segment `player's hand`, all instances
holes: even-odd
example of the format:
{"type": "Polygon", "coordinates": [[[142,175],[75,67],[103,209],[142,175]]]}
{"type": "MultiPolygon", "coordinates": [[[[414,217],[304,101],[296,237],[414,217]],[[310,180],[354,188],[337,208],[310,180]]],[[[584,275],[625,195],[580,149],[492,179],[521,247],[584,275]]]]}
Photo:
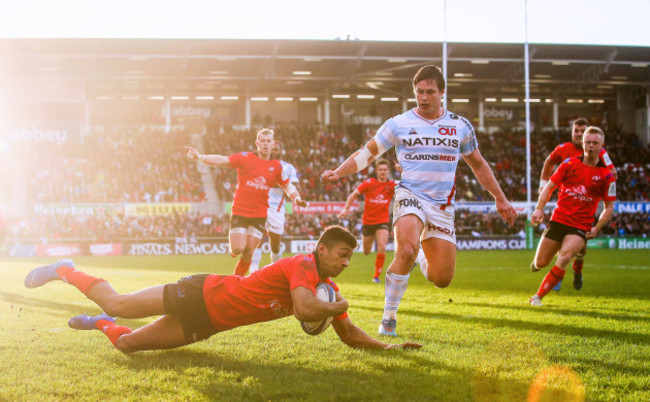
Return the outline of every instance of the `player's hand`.
{"type": "Polygon", "coordinates": [[[424,345],[416,343],[408,342],[407,343],[399,344],[390,344],[386,345],[385,350],[404,349],[418,349],[422,347],[424,345]]]}
{"type": "Polygon", "coordinates": [[[402,169],[401,165],[400,164],[398,161],[395,161],[394,166],[395,170],[401,174],[403,170],[402,169]]]}
{"type": "Polygon", "coordinates": [[[340,218],[346,215],[347,215],[348,211],[347,208],[343,208],[337,216],[340,218]]]}
{"type": "Polygon", "coordinates": [[[347,300],[343,298],[341,294],[339,292],[335,292],[336,300],[334,303],[337,303],[338,307],[342,310],[339,310],[336,315],[342,314],[343,313],[347,311],[349,307],[349,304],[347,300]]]}
{"type": "Polygon", "coordinates": [[[306,201],[301,199],[298,199],[293,203],[303,208],[305,208],[309,206],[309,202],[306,201]]]}
{"type": "Polygon", "coordinates": [[[497,200],[496,205],[497,211],[501,216],[509,225],[513,225],[517,217],[517,213],[511,203],[506,200],[497,200]]]}
{"type": "Polygon", "coordinates": [[[537,226],[544,221],[544,214],[543,210],[536,209],[531,216],[530,220],[532,225],[537,226]]]}
{"type": "Polygon", "coordinates": [[[321,175],[321,181],[325,184],[327,184],[335,182],[340,178],[338,176],[334,171],[330,170],[325,170],[321,175]]]}
{"type": "Polygon", "coordinates": [[[184,146],[184,150],[185,149],[187,153],[187,157],[194,160],[199,160],[201,156],[201,154],[194,148],[190,146],[184,146]]]}
{"type": "Polygon", "coordinates": [[[598,232],[599,231],[595,228],[597,227],[592,227],[590,231],[586,232],[585,236],[587,240],[595,238],[598,232]]]}

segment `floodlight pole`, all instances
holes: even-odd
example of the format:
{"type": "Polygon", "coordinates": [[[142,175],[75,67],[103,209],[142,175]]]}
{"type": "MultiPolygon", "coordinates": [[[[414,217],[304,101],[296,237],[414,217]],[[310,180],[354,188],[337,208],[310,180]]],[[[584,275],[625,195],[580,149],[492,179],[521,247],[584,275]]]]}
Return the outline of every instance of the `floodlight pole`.
{"type": "MultiPolygon", "coordinates": [[[[530,218],[533,212],[531,196],[531,152],[530,143],[531,139],[530,126],[530,82],[529,59],[529,55],[527,7],[527,0],[524,0],[525,8],[525,44],[524,48],[525,52],[525,119],[526,141],[526,169],[527,219],[527,226],[529,226],[530,218]]],[[[527,246],[530,250],[533,248],[532,229],[527,228],[527,246]]]]}
{"type": "MultiPolygon", "coordinates": [[[[445,83],[447,83],[447,41],[446,32],[447,16],[446,9],[447,1],[443,0],[443,39],[442,60],[442,64],[443,78],[445,83]]],[[[449,86],[447,84],[445,91],[443,95],[442,102],[444,108],[447,109],[447,94],[449,86]]]]}

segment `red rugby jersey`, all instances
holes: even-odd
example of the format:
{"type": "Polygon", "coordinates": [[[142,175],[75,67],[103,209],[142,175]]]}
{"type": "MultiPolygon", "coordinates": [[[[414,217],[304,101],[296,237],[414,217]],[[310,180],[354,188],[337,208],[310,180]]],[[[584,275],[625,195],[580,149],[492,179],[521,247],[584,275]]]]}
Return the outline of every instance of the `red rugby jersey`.
{"type": "Polygon", "coordinates": [[[389,222],[389,206],[395,190],[396,182],[391,180],[382,183],[375,178],[368,178],[356,188],[365,198],[362,220],[363,225],[374,225],[389,222]]]}
{"type": "Polygon", "coordinates": [[[601,162],[595,167],[588,166],[583,163],[582,158],[572,158],[563,163],[549,179],[560,187],[557,204],[552,216],[551,220],[576,228],[586,230],[591,230],[598,204],[602,198],[605,201],[614,201],[616,197],[616,191],[615,180],[610,170],[601,162]]]}
{"type": "Polygon", "coordinates": [[[262,218],[267,217],[268,201],[268,194],[270,189],[277,183],[288,184],[289,180],[283,173],[282,166],[278,160],[266,160],[260,159],[255,153],[245,152],[231,155],[227,158],[229,158],[230,167],[237,169],[237,175],[238,183],[233,200],[232,213],[238,215],[251,218],[262,218]]]}
{"type": "MultiPolygon", "coordinates": [[[[218,331],[222,331],[245,325],[282,318],[293,314],[293,305],[290,291],[298,287],[304,287],[316,294],[315,286],[321,281],[318,275],[314,254],[299,254],[292,257],[285,258],[263,268],[246,277],[234,275],[225,276],[221,275],[209,275],[204,284],[203,293],[208,313],[214,326],[218,331]]],[[[335,320],[342,320],[348,317],[347,312],[335,317],[335,320]]],[[[328,277],[324,282],[329,283],[338,292],[338,287],[328,277]]]]}
{"type": "MultiPolygon", "coordinates": [[[[559,145],[551,152],[550,156],[550,160],[556,165],[558,165],[567,159],[572,158],[578,158],[583,156],[584,152],[583,148],[574,144],[573,142],[566,142],[559,145]]],[[[614,166],[608,154],[604,148],[602,148],[599,154],[599,158],[608,169],[610,169],[614,166]]]]}

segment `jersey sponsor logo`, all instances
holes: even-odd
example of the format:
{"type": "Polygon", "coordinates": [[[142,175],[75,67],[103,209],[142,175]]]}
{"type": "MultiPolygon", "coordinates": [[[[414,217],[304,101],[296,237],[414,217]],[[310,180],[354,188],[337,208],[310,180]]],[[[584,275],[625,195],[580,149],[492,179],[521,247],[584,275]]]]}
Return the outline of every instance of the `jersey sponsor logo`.
{"type": "Polygon", "coordinates": [[[456,128],[454,127],[446,126],[442,126],[438,128],[438,133],[442,135],[446,135],[450,136],[457,135],[456,128]]]}
{"type": "Polygon", "coordinates": [[[444,233],[450,236],[454,236],[456,230],[452,230],[448,228],[441,227],[431,223],[427,223],[427,230],[430,231],[436,231],[444,233]]]}
{"type": "Polygon", "coordinates": [[[414,199],[416,198],[413,198],[409,199],[403,199],[399,200],[399,206],[400,208],[411,207],[416,207],[416,208],[421,210],[423,209],[419,201],[420,200],[414,199]]]}
{"type": "Polygon", "coordinates": [[[601,180],[601,176],[597,175],[593,176],[592,177],[592,181],[597,182],[601,180]]]}
{"type": "Polygon", "coordinates": [[[373,198],[370,198],[369,197],[368,202],[376,204],[386,204],[390,202],[390,200],[385,198],[383,195],[384,194],[379,194],[379,195],[373,198]]]}
{"type": "Polygon", "coordinates": [[[246,186],[254,188],[258,190],[269,190],[269,187],[264,176],[260,176],[256,178],[255,179],[246,181],[246,186]]]}
{"type": "Polygon", "coordinates": [[[446,138],[426,137],[419,138],[408,138],[402,139],[403,145],[408,147],[423,146],[443,146],[453,148],[458,148],[459,144],[459,140],[457,139],[446,138]]]}
{"type": "Polygon", "coordinates": [[[416,130],[413,128],[411,128],[408,134],[411,135],[416,135],[418,134],[416,130]]]}
{"type": "Polygon", "coordinates": [[[586,187],[582,185],[579,185],[574,187],[565,189],[565,192],[567,195],[578,200],[582,202],[588,203],[593,201],[593,199],[587,195],[587,191],[586,187]]]}
{"type": "Polygon", "coordinates": [[[269,170],[269,172],[274,172],[275,168],[274,167],[270,167],[269,170]]]}
{"type": "Polygon", "coordinates": [[[406,160],[419,161],[441,161],[456,162],[456,155],[452,155],[430,154],[406,154],[405,157],[406,160]]]}

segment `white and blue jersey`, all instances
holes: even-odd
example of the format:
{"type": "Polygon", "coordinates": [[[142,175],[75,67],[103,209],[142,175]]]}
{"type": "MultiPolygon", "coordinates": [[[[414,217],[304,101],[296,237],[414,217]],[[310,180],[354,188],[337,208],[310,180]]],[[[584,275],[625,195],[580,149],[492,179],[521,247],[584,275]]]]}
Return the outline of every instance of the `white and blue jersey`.
{"type": "Polygon", "coordinates": [[[456,168],[460,157],[471,153],[479,147],[474,129],[469,121],[465,118],[445,110],[443,116],[435,120],[428,120],[417,114],[415,108],[387,120],[379,129],[374,137],[381,154],[395,145],[398,160],[402,168],[401,178],[399,186],[407,189],[419,198],[440,205],[454,205],[456,168]]]}
{"type": "MultiPolygon", "coordinates": [[[[269,204],[268,212],[280,212],[284,213],[284,208],[286,197],[284,190],[280,187],[276,185],[269,190],[268,206],[269,204]]],[[[280,161],[283,169],[283,177],[287,177],[290,183],[294,183],[294,184],[299,182],[296,169],[293,165],[289,163],[284,161],[280,161]]]]}

